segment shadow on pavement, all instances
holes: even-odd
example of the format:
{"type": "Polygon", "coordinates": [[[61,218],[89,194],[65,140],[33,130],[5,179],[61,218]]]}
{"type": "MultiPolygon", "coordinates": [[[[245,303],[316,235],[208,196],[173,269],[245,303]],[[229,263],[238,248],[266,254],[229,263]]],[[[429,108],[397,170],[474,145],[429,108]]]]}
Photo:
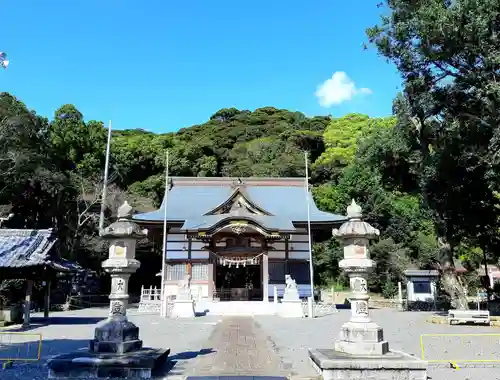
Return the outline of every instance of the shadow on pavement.
{"type": "Polygon", "coordinates": [[[30,320],[30,325],[25,327],[21,325],[13,328],[9,328],[6,332],[23,332],[30,331],[37,328],[49,325],[91,325],[95,324],[107,318],[95,317],[84,317],[68,316],[66,317],[51,317],[47,318],[39,317],[32,317],[30,320]]]}
{"type": "Polygon", "coordinates": [[[215,353],[216,351],[211,348],[207,349],[202,349],[198,351],[190,351],[180,352],[173,355],[169,356],[168,360],[163,367],[159,368],[152,373],[152,377],[160,377],[168,375],[170,376],[175,375],[179,376],[184,375],[186,368],[185,363],[180,364],[179,362],[187,360],[195,359],[200,356],[215,353]]]}

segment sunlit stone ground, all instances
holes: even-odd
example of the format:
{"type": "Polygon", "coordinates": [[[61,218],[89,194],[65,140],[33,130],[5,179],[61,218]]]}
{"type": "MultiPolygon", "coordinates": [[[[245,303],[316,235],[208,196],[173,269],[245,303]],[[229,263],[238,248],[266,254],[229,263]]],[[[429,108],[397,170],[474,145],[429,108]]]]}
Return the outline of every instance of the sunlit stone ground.
{"type": "MultiPolygon", "coordinates": [[[[336,314],[314,319],[288,319],[272,316],[261,316],[252,318],[205,316],[190,320],[170,320],[151,315],[139,315],[132,309],[129,313],[130,319],[140,327],[140,336],[146,346],[171,348],[171,362],[160,376],[182,377],[189,375],[222,375],[233,371],[239,375],[248,370],[248,375],[255,375],[313,377],[317,376],[309,363],[307,348],[331,348],[341,324],[349,319],[349,310],[342,310],[336,314]]],[[[425,322],[430,313],[404,312],[387,309],[373,311],[373,317],[384,329],[385,336],[393,350],[400,350],[420,357],[420,334],[499,334],[495,337],[472,336],[424,337],[425,356],[432,359],[456,360],[461,359],[500,360],[500,329],[493,327],[436,325],[425,322]]],[[[19,379],[26,380],[47,378],[46,360],[53,355],[86,348],[93,335],[95,324],[108,313],[106,309],[87,309],[78,311],[52,313],[52,323],[48,325],[35,325],[24,333],[41,334],[43,338],[40,362],[20,363],[0,372],[0,379],[19,379]]],[[[430,366],[429,375],[433,380],[500,379],[500,363],[485,369],[485,364],[477,363],[456,371],[445,364],[430,366]]],[[[0,356],[36,357],[36,335],[13,335],[9,338],[2,334],[0,345],[0,356]]]]}

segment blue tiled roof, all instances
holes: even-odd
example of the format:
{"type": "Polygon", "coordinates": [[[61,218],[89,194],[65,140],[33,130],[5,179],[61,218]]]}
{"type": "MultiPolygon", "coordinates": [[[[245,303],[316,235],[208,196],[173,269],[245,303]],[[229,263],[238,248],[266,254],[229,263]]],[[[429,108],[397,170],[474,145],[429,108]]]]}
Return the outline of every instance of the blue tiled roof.
{"type": "Polygon", "coordinates": [[[0,268],[11,269],[47,265],[61,271],[70,270],[81,269],[77,264],[73,264],[66,260],[57,259],[53,259],[50,252],[57,240],[52,229],[38,230],[8,229],[0,229],[0,268]]]}
{"type": "MultiPolygon", "coordinates": [[[[205,214],[226,201],[234,193],[234,188],[230,186],[231,182],[227,179],[201,178],[192,178],[189,182],[176,186],[176,177],[172,178],[173,187],[168,193],[167,220],[174,221],[200,220],[200,216],[205,214]]],[[[245,185],[244,189],[253,203],[280,219],[295,222],[307,222],[307,209],[306,196],[304,188],[304,180],[298,179],[287,179],[294,182],[294,186],[286,186],[286,179],[243,179],[245,185]],[[259,184],[266,180],[270,183],[265,185],[259,184]]],[[[344,216],[323,212],[318,209],[310,192],[309,195],[310,217],[312,222],[338,223],[346,220],[344,216]]],[[[162,221],[164,217],[165,198],[159,210],[135,215],[134,219],[141,221],[162,221]]]]}

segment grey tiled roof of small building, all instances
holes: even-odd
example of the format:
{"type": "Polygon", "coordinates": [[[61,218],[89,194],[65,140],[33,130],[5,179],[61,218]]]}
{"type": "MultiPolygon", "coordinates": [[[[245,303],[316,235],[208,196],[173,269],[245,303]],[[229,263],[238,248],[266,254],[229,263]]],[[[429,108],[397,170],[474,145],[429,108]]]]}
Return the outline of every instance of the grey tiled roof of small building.
{"type": "Polygon", "coordinates": [[[57,259],[52,256],[50,252],[57,240],[52,229],[33,230],[17,229],[0,229],[0,269],[16,269],[47,265],[57,270],[64,271],[82,269],[77,265],[63,259],[57,259]]]}
{"type": "Polygon", "coordinates": [[[435,277],[439,276],[439,271],[435,270],[425,270],[413,269],[409,269],[404,271],[404,275],[407,276],[412,277],[410,276],[417,277],[435,277]]]}
{"type": "MultiPolygon", "coordinates": [[[[168,193],[167,220],[175,221],[200,220],[201,216],[209,212],[227,200],[236,189],[230,185],[236,180],[229,178],[192,178],[172,177],[173,186],[168,193]]],[[[244,189],[251,201],[277,218],[272,224],[278,220],[292,222],[307,222],[307,208],[304,179],[296,178],[242,178],[244,189]]],[[[320,211],[317,207],[309,192],[310,222],[338,223],[345,221],[347,217],[320,211]]],[[[160,208],[156,211],[134,215],[134,219],[140,221],[162,221],[164,217],[165,198],[160,208]]]]}

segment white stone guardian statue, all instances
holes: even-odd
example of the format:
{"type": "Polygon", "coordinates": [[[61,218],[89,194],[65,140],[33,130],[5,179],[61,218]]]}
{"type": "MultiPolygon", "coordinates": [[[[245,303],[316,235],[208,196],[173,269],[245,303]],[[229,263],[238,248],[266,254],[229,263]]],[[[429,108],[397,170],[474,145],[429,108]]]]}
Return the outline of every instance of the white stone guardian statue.
{"type": "Polygon", "coordinates": [[[186,274],[183,279],[183,280],[180,281],[178,285],[178,295],[182,296],[186,296],[191,294],[190,290],[191,288],[191,276],[188,274],[186,274]]]}
{"type": "Polygon", "coordinates": [[[285,289],[282,301],[279,307],[280,307],[279,314],[284,317],[300,318],[304,317],[304,313],[302,307],[302,303],[300,299],[296,282],[288,273],[285,277],[285,289]]]}
{"type": "Polygon", "coordinates": [[[196,316],[195,309],[195,302],[192,298],[190,289],[191,285],[191,277],[189,274],[185,274],[184,279],[178,283],[178,290],[177,295],[172,307],[171,316],[173,318],[192,318],[196,316]]]}
{"type": "Polygon", "coordinates": [[[290,275],[286,274],[288,275],[285,275],[285,279],[286,289],[297,289],[297,285],[295,280],[290,275]]]}

